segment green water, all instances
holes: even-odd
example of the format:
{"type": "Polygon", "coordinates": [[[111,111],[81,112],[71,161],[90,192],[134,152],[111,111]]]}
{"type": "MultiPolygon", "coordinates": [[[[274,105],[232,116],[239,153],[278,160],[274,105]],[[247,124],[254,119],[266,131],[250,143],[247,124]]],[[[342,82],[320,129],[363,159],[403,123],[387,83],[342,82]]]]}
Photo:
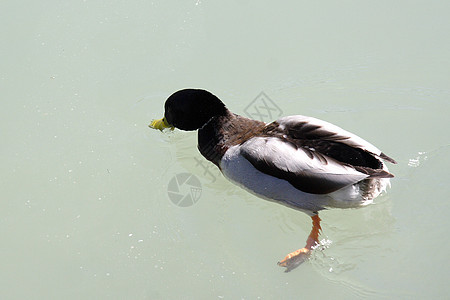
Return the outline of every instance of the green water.
{"type": "MultiPolygon", "coordinates": [[[[402,299],[447,298],[449,293],[448,233],[450,208],[448,199],[450,79],[450,1],[345,1],[264,3],[256,1],[195,1],[165,1],[87,1],[1,2],[0,7],[0,80],[2,157],[0,227],[0,298],[5,299],[329,299],[402,299]],[[257,198],[231,184],[197,152],[195,132],[161,133],[146,127],[151,119],[162,117],[164,100],[173,92],[184,87],[206,88],[221,98],[234,113],[244,114],[262,91],[284,115],[303,114],[326,120],[364,137],[399,162],[389,168],[396,175],[387,194],[377,199],[374,204],[358,210],[330,210],[322,213],[322,248],[315,251],[310,260],[286,275],[276,264],[285,254],[303,246],[310,229],[310,218],[302,213],[257,198]],[[179,173],[193,174],[202,185],[193,196],[196,203],[188,207],[175,206],[168,193],[171,180],[179,173]]],[[[191,191],[184,186],[178,193],[185,194],[191,191]]]]}

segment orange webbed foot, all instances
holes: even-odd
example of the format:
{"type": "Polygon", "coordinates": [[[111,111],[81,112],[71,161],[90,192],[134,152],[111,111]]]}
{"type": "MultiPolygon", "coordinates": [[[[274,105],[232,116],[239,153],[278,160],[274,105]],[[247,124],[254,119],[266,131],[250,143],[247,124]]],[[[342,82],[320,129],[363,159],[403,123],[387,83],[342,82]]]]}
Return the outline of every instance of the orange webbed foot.
{"type": "Polygon", "coordinates": [[[309,236],[305,247],[295,251],[287,255],[282,261],[278,262],[278,265],[286,268],[285,272],[288,272],[296,268],[308,258],[315,246],[319,244],[318,237],[319,233],[321,230],[320,222],[321,220],[317,214],[311,217],[312,219],[313,227],[309,236]]]}
{"type": "Polygon", "coordinates": [[[305,247],[297,250],[288,254],[284,259],[279,262],[278,261],[278,265],[282,267],[286,267],[286,268],[285,272],[289,272],[297,267],[307,259],[311,253],[311,250],[305,247]]]}

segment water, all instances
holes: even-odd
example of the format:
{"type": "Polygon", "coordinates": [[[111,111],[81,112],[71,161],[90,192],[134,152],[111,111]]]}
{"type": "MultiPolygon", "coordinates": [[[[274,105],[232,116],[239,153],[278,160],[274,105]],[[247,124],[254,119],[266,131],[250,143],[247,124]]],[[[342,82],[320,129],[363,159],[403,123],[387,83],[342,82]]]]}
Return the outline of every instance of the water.
{"type": "Polygon", "coordinates": [[[256,1],[229,1],[225,3],[192,0],[181,3],[173,1],[133,2],[90,1],[2,2],[1,9],[0,73],[2,161],[0,228],[0,294],[2,299],[124,299],[233,299],[312,298],[356,299],[448,297],[449,220],[448,181],[450,77],[449,1],[301,2],[262,4],[256,1]],[[304,114],[330,121],[369,140],[400,163],[389,168],[396,176],[388,193],[370,206],[356,210],[330,210],[322,213],[323,242],[308,262],[286,275],[275,263],[287,253],[303,246],[310,229],[310,220],[305,214],[256,198],[232,185],[197,153],[195,132],[162,133],[146,128],[151,119],[162,116],[164,99],[173,92],[184,87],[202,87],[220,96],[232,111],[240,114],[263,91],[285,115],[304,114]],[[166,192],[171,179],[178,173],[191,173],[200,180],[201,190],[196,203],[188,208],[174,205],[166,192]]]}

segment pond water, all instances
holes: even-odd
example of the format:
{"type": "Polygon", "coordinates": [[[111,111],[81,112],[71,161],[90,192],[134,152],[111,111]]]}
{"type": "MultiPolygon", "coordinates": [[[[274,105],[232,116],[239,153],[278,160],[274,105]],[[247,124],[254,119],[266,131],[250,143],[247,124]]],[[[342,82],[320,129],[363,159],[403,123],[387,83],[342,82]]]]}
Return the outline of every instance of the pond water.
{"type": "Polygon", "coordinates": [[[0,228],[0,295],[2,299],[312,299],[444,298],[448,297],[450,205],[448,200],[450,81],[450,1],[327,1],[323,2],[293,1],[283,3],[250,1],[93,1],[1,2],[0,82],[2,158],[0,228]],[[187,87],[206,88],[221,98],[233,113],[274,120],[280,115],[304,114],[327,120],[367,139],[399,162],[389,168],[395,175],[391,188],[372,205],[359,209],[322,211],[322,243],[309,260],[288,274],[275,264],[287,253],[303,246],[310,229],[310,218],[302,213],[255,197],[228,182],[214,166],[201,157],[196,147],[196,133],[178,131],[161,133],[146,127],[152,119],[162,117],[165,98],[175,91],[187,87]],[[184,194],[193,196],[180,204],[184,194]]]}

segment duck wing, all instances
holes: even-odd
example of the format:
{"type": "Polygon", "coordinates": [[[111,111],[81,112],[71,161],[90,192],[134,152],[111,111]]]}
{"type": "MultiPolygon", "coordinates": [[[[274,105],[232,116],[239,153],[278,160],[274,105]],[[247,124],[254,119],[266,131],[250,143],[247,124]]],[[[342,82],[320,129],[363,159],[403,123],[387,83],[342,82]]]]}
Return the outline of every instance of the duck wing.
{"type": "MultiPolygon", "coordinates": [[[[378,148],[356,135],[328,122],[314,118],[300,115],[296,115],[282,118],[266,126],[266,131],[274,131],[281,132],[283,136],[298,145],[307,146],[314,148],[328,148],[329,155],[333,156],[333,153],[339,151],[345,151],[353,149],[359,149],[362,154],[366,153],[373,157],[385,160],[396,165],[396,161],[383,153],[378,148]],[[343,147],[337,148],[342,145],[348,146],[347,148],[343,147]]],[[[337,159],[340,160],[339,154],[335,154],[337,159]]],[[[347,157],[351,154],[345,154],[347,157]]],[[[369,160],[370,158],[366,155],[369,160]]]]}
{"type": "Polygon", "coordinates": [[[281,179],[285,179],[298,189],[304,192],[315,194],[327,194],[338,190],[344,187],[358,182],[364,179],[371,177],[371,175],[357,170],[353,167],[342,163],[332,158],[317,152],[308,150],[302,147],[298,147],[291,143],[279,137],[254,137],[240,145],[240,149],[241,155],[251,163],[255,168],[264,173],[281,179]]]}

